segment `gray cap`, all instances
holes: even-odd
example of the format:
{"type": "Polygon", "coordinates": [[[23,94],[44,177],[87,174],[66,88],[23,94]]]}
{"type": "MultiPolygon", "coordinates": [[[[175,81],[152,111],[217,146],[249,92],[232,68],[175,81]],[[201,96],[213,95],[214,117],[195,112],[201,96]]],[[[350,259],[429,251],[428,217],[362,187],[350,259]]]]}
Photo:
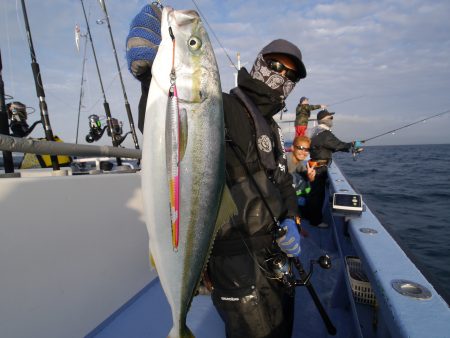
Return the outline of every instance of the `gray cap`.
{"type": "Polygon", "coordinates": [[[300,78],[305,78],[307,74],[306,69],[302,61],[302,55],[300,49],[289,41],[282,39],[278,39],[272,41],[261,50],[261,54],[264,55],[272,53],[279,53],[288,55],[292,57],[297,66],[300,78]]]}

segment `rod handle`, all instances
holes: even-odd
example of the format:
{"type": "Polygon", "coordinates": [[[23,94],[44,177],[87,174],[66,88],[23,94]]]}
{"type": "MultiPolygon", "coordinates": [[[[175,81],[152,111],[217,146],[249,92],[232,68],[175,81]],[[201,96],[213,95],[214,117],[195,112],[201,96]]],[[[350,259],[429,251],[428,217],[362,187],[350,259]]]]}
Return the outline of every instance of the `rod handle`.
{"type": "Polygon", "coordinates": [[[35,81],[35,85],[38,98],[39,97],[45,97],[45,94],[42,81],[39,64],[35,62],[32,62],[31,65],[33,74],[35,81]]]}

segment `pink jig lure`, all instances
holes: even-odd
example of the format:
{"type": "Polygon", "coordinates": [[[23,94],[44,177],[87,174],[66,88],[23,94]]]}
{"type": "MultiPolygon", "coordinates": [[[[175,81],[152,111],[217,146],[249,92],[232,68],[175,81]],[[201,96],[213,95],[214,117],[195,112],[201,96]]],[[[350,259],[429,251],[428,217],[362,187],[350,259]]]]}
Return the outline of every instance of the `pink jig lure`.
{"type": "Polygon", "coordinates": [[[173,51],[172,70],[170,76],[170,80],[171,84],[168,95],[168,102],[166,114],[166,163],[169,188],[171,225],[173,250],[177,252],[179,243],[179,225],[180,217],[179,212],[180,182],[179,178],[180,174],[180,116],[176,83],[176,77],[174,64],[175,56],[175,40],[170,28],[169,29],[172,37],[173,45],[173,51]]]}

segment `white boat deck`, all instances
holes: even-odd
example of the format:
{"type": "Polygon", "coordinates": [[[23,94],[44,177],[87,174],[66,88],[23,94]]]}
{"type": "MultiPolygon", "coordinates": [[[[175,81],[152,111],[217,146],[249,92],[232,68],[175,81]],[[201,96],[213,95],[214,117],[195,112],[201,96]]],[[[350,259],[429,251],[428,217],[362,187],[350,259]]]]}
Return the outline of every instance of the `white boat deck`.
{"type": "MultiPolygon", "coordinates": [[[[150,270],[148,258],[148,235],[143,221],[139,173],[52,177],[0,178],[0,211],[2,218],[0,229],[0,338],[117,337],[166,337],[171,325],[169,308],[154,270],[150,270]]],[[[349,220],[341,216],[332,217],[327,211],[328,230],[305,226],[310,235],[303,240],[302,262],[308,271],[310,259],[318,259],[321,254],[328,253],[332,259],[332,268],[326,271],[315,265],[312,283],[337,330],[337,337],[450,337],[450,311],[446,303],[368,209],[360,216],[349,220]],[[354,302],[345,268],[345,256],[360,256],[378,302],[377,308],[354,302]],[[424,285],[431,292],[431,298],[424,300],[400,295],[391,286],[393,279],[407,279],[424,285]],[[360,231],[365,227],[378,231],[375,236],[360,231]]],[[[329,337],[320,316],[305,287],[297,287],[294,337],[329,337]]],[[[188,316],[188,324],[197,337],[224,337],[223,325],[208,296],[196,296],[188,316]]],[[[334,164],[330,170],[332,191],[353,190],[334,164]]]]}

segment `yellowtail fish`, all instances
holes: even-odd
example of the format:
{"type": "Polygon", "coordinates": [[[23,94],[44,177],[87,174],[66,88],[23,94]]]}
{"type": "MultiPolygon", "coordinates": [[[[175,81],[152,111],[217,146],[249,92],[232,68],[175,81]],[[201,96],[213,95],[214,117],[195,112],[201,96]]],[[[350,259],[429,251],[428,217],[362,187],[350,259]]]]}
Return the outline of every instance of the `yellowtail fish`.
{"type": "Polygon", "coordinates": [[[164,291],[172,311],[173,325],[168,337],[194,337],[186,325],[186,316],[209,256],[216,232],[236,211],[236,207],[225,184],[224,123],[221,88],[218,68],[210,40],[196,11],[177,11],[165,6],[162,15],[162,40],[152,68],[152,81],[148,97],[145,121],[142,166],[142,189],[146,222],[150,240],[150,251],[164,291]],[[178,211],[175,199],[176,195],[179,202],[178,211]],[[174,222],[178,218],[178,227],[174,222]],[[178,174],[178,184],[175,178],[178,174]]]}

